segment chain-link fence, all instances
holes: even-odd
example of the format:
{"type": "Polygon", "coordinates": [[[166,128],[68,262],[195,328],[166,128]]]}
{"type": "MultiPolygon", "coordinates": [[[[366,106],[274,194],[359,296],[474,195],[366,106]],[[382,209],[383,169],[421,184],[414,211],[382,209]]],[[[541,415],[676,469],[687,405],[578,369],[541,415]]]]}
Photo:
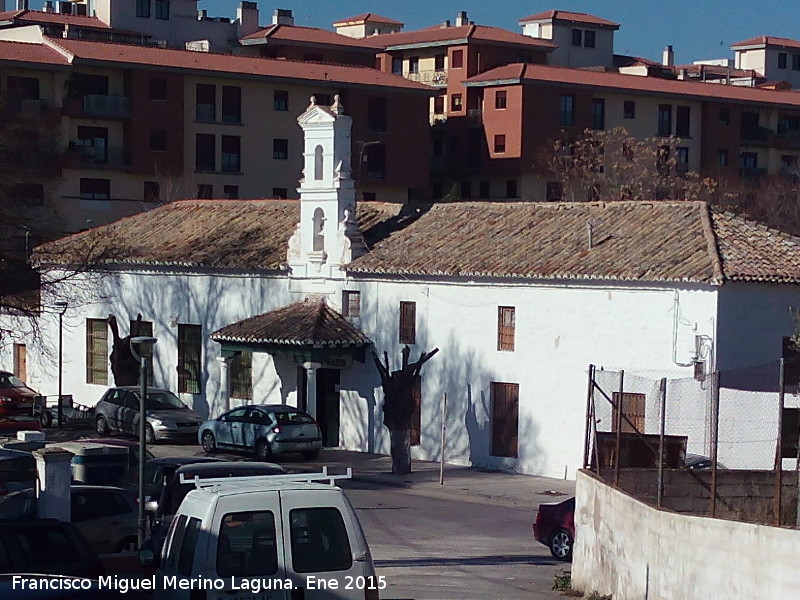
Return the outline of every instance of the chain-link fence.
{"type": "Polygon", "coordinates": [[[690,378],[655,378],[622,371],[608,371],[589,366],[584,457],[585,467],[595,470],[610,482],[630,493],[657,506],[683,512],[767,523],[794,524],[797,518],[798,428],[800,424],[800,398],[793,387],[791,395],[785,391],[782,362],[777,361],[757,367],[698,375],[690,378]]]}

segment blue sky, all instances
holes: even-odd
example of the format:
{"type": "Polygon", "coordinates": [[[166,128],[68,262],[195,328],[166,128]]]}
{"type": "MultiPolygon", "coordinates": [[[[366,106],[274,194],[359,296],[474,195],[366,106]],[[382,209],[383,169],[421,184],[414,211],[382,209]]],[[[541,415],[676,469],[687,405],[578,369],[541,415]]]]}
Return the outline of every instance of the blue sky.
{"type": "MultiPolygon", "coordinates": [[[[562,0],[558,2],[543,2],[539,0],[404,0],[338,0],[334,2],[299,0],[258,0],[262,25],[270,24],[274,8],[292,9],[296,24],[331,29],[333,21],[365,12],[372,12],[404,22],[406,30],[416,29],[449,20],[453,21],[460,10],[467,10],[469,18],[479,24],[492,25],[519,32],[518,19],[541,11],[556,9],[586,12],[621,23],[615,37],[616,53],[630,54],[658,60],[665,45],[673,44],[677,63],[687,63],[697,59],[733,57],[728,46],[732,43],[760,35],[800,38],[800,21],[795,0],[763,0],[759,2],[736,2],[717,0],[605,0],[601,2],[586,0],[562,0]]],[[[209,16],[234,16],[239,0],[201,0],[198,8],[208,10],[209,16]]]]}

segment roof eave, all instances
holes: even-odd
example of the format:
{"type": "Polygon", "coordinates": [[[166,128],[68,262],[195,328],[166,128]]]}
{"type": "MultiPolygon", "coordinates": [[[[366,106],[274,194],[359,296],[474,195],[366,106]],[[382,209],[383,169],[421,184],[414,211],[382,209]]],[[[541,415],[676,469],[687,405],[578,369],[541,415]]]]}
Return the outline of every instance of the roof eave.
{"type": "Polygon", "coordinates": [[[472,82],[468,80],[463,83],[464,87],[483,87],[503,85],[517,85],[523,82],[522,78],[516,77],[518,78],[497,79],[482,81],[476,81],[472,82]]]}

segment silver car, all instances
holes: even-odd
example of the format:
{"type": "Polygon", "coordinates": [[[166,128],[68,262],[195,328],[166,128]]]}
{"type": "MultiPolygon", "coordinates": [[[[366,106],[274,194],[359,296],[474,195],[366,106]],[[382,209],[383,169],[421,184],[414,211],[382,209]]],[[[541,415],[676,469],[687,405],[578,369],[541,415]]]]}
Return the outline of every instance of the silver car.
{"type": "Polygon", "coordinates": [[[221,449],[227,449],[253,452],[261,460],[270,460],[273,455],[297,452],[310,459],[318,457],[322,445],[321,432],[315,420],[308,414],[294,407],[283,405],[248,405],[231,410],[215,419],[204,422],[199,428],[198,439],[205,451],[211,453],[221,449]]]}
{"type": "MultiPolygon", "coordinates": [[[[187,406],[171,391],[160,389],[148,389],[145,408],[146,414],[145,436],[147,443],[163,440],[192,440],[196,437],[202,418],[187,406]]],[[[108,390],[95,408],[95,421],[97,433],[103,437],[114,431],[139,435],[140,391],[137,386],[126,387],[115,387],[108,390]]]]}

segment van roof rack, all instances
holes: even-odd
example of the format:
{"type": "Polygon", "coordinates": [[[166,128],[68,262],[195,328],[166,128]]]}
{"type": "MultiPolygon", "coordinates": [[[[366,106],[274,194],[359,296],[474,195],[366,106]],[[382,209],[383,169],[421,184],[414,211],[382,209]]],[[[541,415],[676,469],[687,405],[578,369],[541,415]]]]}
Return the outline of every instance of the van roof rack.
{"type": "Polygon", "coordinates": [[[193,483],[197,489],[222,487],[234,483],[238,484],[249,483],[269,484],[286,483],[302,483],[325,482],[333,487],[335,480],[352,479],[352,467],[347,467],[346,472],[341,474],[329,474],[327,466],[323,466],[321,472],[272,475],[256,475],[212,478],[188,477],[182,473],[180,479],[180,484],[193,483]]]}

